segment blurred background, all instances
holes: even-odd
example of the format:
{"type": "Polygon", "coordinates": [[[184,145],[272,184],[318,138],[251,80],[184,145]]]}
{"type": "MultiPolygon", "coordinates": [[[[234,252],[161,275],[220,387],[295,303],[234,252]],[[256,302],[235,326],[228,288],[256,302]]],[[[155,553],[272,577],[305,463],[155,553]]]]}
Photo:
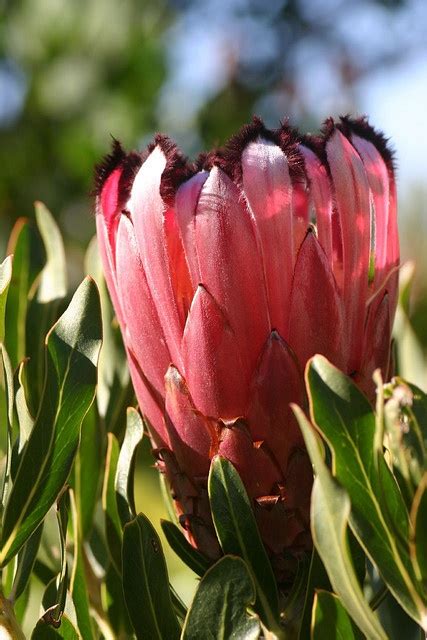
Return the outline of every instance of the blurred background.
{"type": "MultiPolygon", "coordinates": [[[[410,313],[413,327],[422,344],[427,347],[427,132],[425,121],[427,110],[427,1],[421,0],[72,0],[0,0],[0,251],[3,256],[11,227],[18,216],[33,216],[33,200],[43,200],[56,217],[65,237],[71,283],[76,284],[83,275],[83,253],[94,231],[91,192],[93,166],[109,148],[111,134],[129,147],[143,147],[157,131],[165,131],[178,141],[186,153],[192,155],[224,141],[256,112],[272,127],[286,116],[304,131],[316,131],[327,116],[348,113],[369,115],[372,123],[386,132],[395,147],[399,172],[400,222],[403,258],[416,260],[414,296],[410,313]]],[[[139,508],[152,514],[155,521],[163,514],[155,475],[145,470],[138,495],[139,508]]],[[[188,578],[178,561],[169,558],[173,573],[188,586],[188,578]]],[[[142,456],[149,456],[147,443],[142,456]]]]}

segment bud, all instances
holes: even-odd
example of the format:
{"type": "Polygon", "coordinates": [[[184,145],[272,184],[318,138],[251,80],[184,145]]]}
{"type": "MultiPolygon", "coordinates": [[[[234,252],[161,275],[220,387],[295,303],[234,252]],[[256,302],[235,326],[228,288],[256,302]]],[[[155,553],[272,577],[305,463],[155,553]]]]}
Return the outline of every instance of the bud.
{"type": "Polygon", "coordinates": [[[160,469],[165,472],[171,484],[177,510],[189,540],[210,558],[220,554],[209,511],[207,480],[211,458],[217,453],[229,459],[239,471],[253,504],[257,522],[280,584],[286,584],[294,573],[298,556],[310,549],[309,506],[313,471],[289,403],[306,404],[303,375],[307,359],[319,352],[352,377],[372,400],[374,393],[372,374],[377,367],[388,380],[391,328],[396,305],[399,256],[393,162],[384,138],[363,120],[344,118],[338,123],[328,120],[320,137],[300,136],[286,125],[271,132],[257,118],[219,151],[202,157],[191,166],[168,139],[159,135],[144,154],[126,154],[117,142],[97,173],[97,229],[107,283],[122,331],[134,387],[142,411],[148,422],[160,469]]]}

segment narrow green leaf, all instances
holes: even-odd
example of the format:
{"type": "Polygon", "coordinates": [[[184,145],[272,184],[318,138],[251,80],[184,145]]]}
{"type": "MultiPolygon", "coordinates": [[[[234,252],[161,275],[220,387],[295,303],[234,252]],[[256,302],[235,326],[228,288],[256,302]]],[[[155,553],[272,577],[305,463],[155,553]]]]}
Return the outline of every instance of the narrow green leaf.
{"type": "Polygon", "coordinates": [[[95,401],[83,419],[81,431],[81,439],[74,465],[74,483],[77,508],[81,525],[82,535],[85,539],[89,538],[93,523],[96,506],[101,493],[104,472],[105,448],[105,440],[104,427],[98,413],[95,401]]]}
{"type": "Polygon", "coordinates": [[[25,389],[23,381],[25,361],[19,367],[18,377],[19,385],[15,398],[15,403],[18,417],[19,427],[18,454],[20,454],[29,438],[29,437],[34,425],[34,419],[29,410],[26,398],[25,389]]]}
{"type": "Polygon", "coordinates": [[[225,556],[209,569],[201,581],[187,615],[182,633],[182,640],[199,640],[204,637],[213,640],[235,639],[255,640],[260,637],[260,625],[258,619],[247,614],[247,608],[254,604],[256,596],[255,587],[249,571],[244,561],[240,557],[225,556]]]}
{"type": "Polygon", "coordinates": [[[325,590],[329,590],[331,587],[327,573],[316,548],[314,546],[312,553],[306,591],[303,613],[299,632],[298,636],[299,640],[304,640],[310,637],[311,621],[315,591],[320,589],[325,590]]]}
{"type": "Polygon", "coordinates": [[[310,559],[307,555],[303,555],[298,561],[296,574],[289,592],[287,595],[281,614],[287,635],[297,638],[301,627],[302,615],[307,597],[307,591],[309,587],[308,580],[309,582],[311,564],[310,559]]]}
{"type": "Polygon", "coordinates": [[[278,618],[278,596],[276,583],[269,559],[262,543],[250,502],[243,484],[237,471],[229,461],[217,455],[212,460],[208,482],[208,488],[214,526],[224,554],[236,555],[244,559],[250,570],[256,586],[257,596],[256,609],[265,625],[272,631],[279,627],[278,618]]]}
{"type": "Polygon", "coordinates": [[[348,546],[347,530],[351,506],[348,494],[332,477],[323,459],[317,438],[311,425],[300,408],[294,405],[293,410],[302,432],[308,452],[316,472],[311,501],[311,524],[314,543],[326,569],[333,588],[340,597],[345,607],[360,629],[372,640],[386,640],[386,636],[374,613],[370,609],[364,597],[353,566],[348,546]]]}
{"type": "Polygon", "coordinates": [[[47,336],[45,391],[39,413],[21,459],[13,487],[5,510],[0,558],[0,566],[5,565],[21,547],[41,522],[63,487],[69,475],[79,443],[81,423],[94,398],[96,379],[96,365],[101,342],[101,329],[99,300],[95,284],[91,279],[85,279],[76,292],[68,308],[47,336]]]}
{"type": "Polygon", "coordinates": [[[83,557],[82,558],[83,551],[82,547],[83,543],[80,527],[80,523],[76,503],[74,492],[70,489],[70,506],[72,520],[73,542],[73,562],[70,580],[69,590],[74,604],[78,629],[82,636],[86,640],[94,640],[91,614],[89,608],[89,599],[83,557]]]}
{"type": "Polygon", "coordinates": [[[43,524],[42,522],[33,533],[18,554],[13,584],[11,592],[8,599],[13,603],[22,595],[27,585],[31,575],[39,548],[43,530],[43,524]]]}
{"type": "Polygon", "coordinates": [[[124,529],[123,546],[123,589],[125,597],[126,606],[138,640],[173,640],[180,637],[180,629],[173,608],[170,595],[168,574],[160,540],[154,528],[144,515],[139,514],[136,518],[126,525],[124,529]]]}
{"type": "Polygon", "coordinates": [[[350,524],[360,544],[376,565],[393,594],[410,615],[420,622],[423,612],[423,604],[417,586],[408,547],[409,531],[409,516],[399,488],[383,457],[376,459],[375,442],[375,417],[369,402],[352,381],[332,365],[322,356],[316,356],[307,364],[306,375],[310,400],[310,408],[312,419],[330,446],[333,456],[333,474],[348,493],[352,505],[350,524]]]}
{"type": "Polygon", "coordinates": [[[60,552],[61,570],[58,578],[57,593],[56,598],[57,602],[55,607],[51,609],[51,619],[54,624],[60,621],[63,615],[65,607],[67,595],[68,579],[67,548],[67,532],[70,504],[69,489],[67,488],[62,493],[59,498],[57,505],[57,517],[60,540],[60,552]]]}
{"type": "Polygon", "coordinates": [[[35,213],[37,225],[43,241],[47,258],[46,263],[40,275],[40,279],[37,294],[37,298],[40,303],[47,303],[55,300],[65,298],[67,291],[67,284],[66,261],[64,247],[62,240],[61,234],[53,216],[43,203],[39,202],[35,202],[35,213]]]}
{"type": "Polygon", "coordinates": [[[165,520],[161,520],[161,524],[163,532],[170,546],[186,565],[196,573],[200,578],[204,575],[212,563],[191,545],[186,539],[181,529],[175,524],[165,520]]]}
{"type": "Polygon", "coordinates": [[[102,498],[102,502],[105,518],[105,531],[107,544],[111,559],[118,574],[121,574],[122,524],[120,520],[116,498],[115,485],[115,480],[119,455],[119,446],[116,438],[113,433],[108,433],[108,440],[102,498]]]}
{"type": "Polygon", "coordinates": [[[411,541],[411,555],[415,566],[417,567],[418,577],[424,588],[427,601],[427,543],[426,539],[427,525],[427,470],[419,486],[415,495],[411,511],[411,519],[413,526],[413,535],[411,541]]]}
{"type": "Polygon", "coordinates": [[[127,411],[127,420],[125,436],[121,447],[117,465],[115,480],[115,486],[117,506],[120,519],[123,526],[136,516],[135,502],[134,497],[134,473],[137,448],[143,437],[144,429],[142,418],[136,409],[129,407],[127,411]]]}
{"type": "Polygon", "coordinates": [[[171,522],[179,526],[179,519],[175,510],[174,506],[174,502],[172,496],[170,487],[166,478],[165,479],[165,474],[158,474],[159,476],[160,489],[164,503],[166,508],[167,514],[171,522]]]}
{"type": "Polygon", "coordinates": [[[34,564],[34,574],[41,583],[46,586],[50,582],[55,578],[55,574],[53,570],[44,562],[38,558],[37,558],[34,564]]]}
{"type": "Polygon", "coordinates": [[[2,513],[10,492],[12,455],[12,435],[14,407],[14,388],[13,373],[9,357],[4,345],[0,342],[0,359],[1,363],[0,374],[0,382],[5,389],[6,407],[7,433],[6,440],[6,456],[4,472],[1,482],[0,497],[0,513],[2,513]]]}
{"type": "Polygon", "coordinates": [[[0,265],[0,342],[4,342],[5,332],[5,324],[6,304],[9,287],[12,275],[12,256],[7,256],[4,261],[0,265]]]}
{"type": "Polygon", "coordinates": [[[110,563],[101,586],[101,590],[103,610],[106,612],[108,620],[112,633],[110,638],[134,638],[133,630],[125,603],[121,575],[117,572],[112,563],[110,563]]]}
{"type": "Polygon", "coordinates": [[[312,640],[362,640],[363,636],[352,622],[339,598],[334,594],[320,590],[316,594],[313,609],[312,629],[311,636],[312,640]]]}
{"type": "Polygon", "coordinates": [[[44,259],[44,248],[39,234],[32,224],[24,218],[19,218],[12,231],[7,251],[13,254],[12,278],[9,288],[6,309],[6,328],[5,343],[14,369],[27,354],[26,341],[26,319],[29,293],[38,274],[42,270],[44,259]]]}

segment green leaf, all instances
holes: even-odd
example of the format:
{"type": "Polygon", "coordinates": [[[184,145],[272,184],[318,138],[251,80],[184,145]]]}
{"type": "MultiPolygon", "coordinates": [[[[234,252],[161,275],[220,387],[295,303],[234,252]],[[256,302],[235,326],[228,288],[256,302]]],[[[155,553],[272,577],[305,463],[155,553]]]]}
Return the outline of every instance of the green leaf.
{"type": "Polygon", "coordinates": [[[254,604],[256,596],[255,587],[249,571],[244,561],[240,557],[225,556],[209,569],[201,581],[187,615],[182,632],[182,640],[198,640],[205,637],[211,640],[235,639],[256,640],[260,635],[260,627],[258,619],[247,614],[247,608],[254,604]]]}
{"type": "Polygon", "coordinates": [[[215,456],[212,461],[208,481],[208,489],[214,526],[224,554],[237,555],[245,561],[250,570],[255,583],[257,594],[256,609],[263,621],[270,631],[275,631],[279,628],[278,615],[278,596],[276,583],[268,556],[262,543],[250,502],[243,484],[237,471],[229,461],[219,456],[215,456]]]}
{"type": "Polygon", "coordinates": [[[299,640],[304,640],[310,636],[312,614],[315,591],[320,589],[325,590],[330,590],[330,582],[324,566],[315,547],[314,546],[312,553],[306,591],[303,613],[299,632],[298,636],[299,640]]]}
{"type": "Polygon", "coordinates": [[[117,572],[112,563],[110,563],[102,583],[101,589],[103,609],[107,614],[108,621],[111,628],[112,633],[110,633],[110,638],[133,638],[133,630],[125,604],[121,575],[117,572]]]}
{"type": "Polygon", "coordinates": [[[55,628],[47,624],[43,619],[39,620],[31,636],[31,640],[81,640],[82,636],[78,632],[75,625],[69,617],[65,613],[62,617],[60,627],[55,628]]]}
{"type": "Polygon", "coordinates": [[[332,450],[333,458],[333,474],[348,493],[351,503],[350,525],[362,547],[376,565],[393,594],[407,612],[419,622],[424,614],[424,606],[416,585],[414,572],[409,554],[409,516],[399,488],[382,455],[378,458],[375,446],[375,417],[368,401],[351,380],[332,365],[322,356],[315,356],[308,364],[306,372],[312,419],[332,450]]]}
{"type": "Polygon", "coordinates": [[[67,292],[67,284],[66,261],[64,248],[60,231],[52,215],[43,203],[39,202],[35,202],[35,213],[37,225],[43,241],[47,258],[46,263],[41,272],[40,277],[37,294],[38,302],[45,303],[64,298],[67,292]]]}
{"type": "Polygon", "coordinates": [[[27,585],[31,575],[39,548],[43,530],[43,523],[41,523],[31,536],[18,554],[15,574],[12,589],[8,599],[13,603],[19,598],[24,591],[27,585]]]}
{"type": "Polygon", "coordinates": [[[0,512],[2,513],[10,492],[12,453],[12,435],[14,407],[14,388],[13,373],[9,357],[4,345],[0,342],[0,358],[1,362],[0,375],[0,383],[4,386],[6,402],[7,435],[6,450],[6,456],[4,472],[1,482],[0,497],[1,495],[0,512]]]}
{"type": "Polygon", "coordinates": [[[179,519],[175,509],[170,487],[168,482],[164,474],[158,474],[161,494],[166,508],[167,514],[173,524],[179,525],[179,519]]]}
{"type": "Polygon", "coordinates": [[[25,219],[20,218],[14,226],[9,243],[8,249],[13,255],[12,279],[10,284],[6,308],[6,334],[5,339],[8,352],[14,369],[27,354],[26,343],[26,320],[29,293],[39,272],[43,268],[44,252],[43,245],[40,237],[34,226],[25,219]]]}
{"type": "Polygon", "coordinates": [[[67,291],[65,253],[59,229],[53,217],[43,204],[35,202],[36,218],[37,225],[42,241],[46,256],[45,264],[29,293],[29,301],[26,320],[26,356],[28,356],[27,375],[28,386],[27,391],[29,405],[32,412],[36,415],[43,391],[43,383],[45,374],[44,337],[53,323],[57,320],[59,306],[67,291]]]}
{"type": "Polygon", "coordinates": [[[105,437],[103,425],[98,413],[96,403],[93,403],[83,420],[81,431],[81,439],[74,465],[74,485],[77,508],[83,538],[88,538],[92,529],[97,502],[100,496],[104,471],[105,447],[105,437]]]}
{"type": "Polygon", "coordinates": [[[312,640],[362,640],[363,637],[359,631],[352,622],[340,600],[336,595],[325,591],[319,590],[316,594],[313,609],[312,629],[311,636],[312,640]]]}
{"type": "Polygon", "coordinates": [[[123,546],[123,589],[125,597],[126,606],[138,640],[173,640],[179,638],[180,630],[177,619],[172,606],[167,569],[159,537],[148,519],[140,513],[136,518],[126,525],[124,529],[123,546]]]}
{"type": "Polygon", "coordinates": [[[57,517],[60,540],[60,552],[61,570],[58,577],[57,586],[56,606],[50,609],[50,618],[54,624],[60,621],[63,615],[67,597],[68,575],[67,552],[67,531],[70,503],[69,490],[67,487],[60,496],[57,505],[57,517]]]}
{"type": "Polygon", "coordinates": [[[4,261],[0,265],[0,342],[4,342],[5,332],[5,324],[6,304],[9,287],[12,275],[12,256],[7,256],[4,261]]]}
{"type": "Polygon", "coordinates": [[[16,393],[15,399],[15,403],[18,417],[19,427],[18,454],[20,454],[28,440],[34,425],[34,419],[31,414],[28,407],[23,380],[23,373],[25,362],[22,362],[19,368],[18,376],[19,386],[16,393]]]}
{"type": "Polygon", "coordinates": [[[121,447],[117,465],[115,480],[115,486],[117,506],[120,519],[123,526],[136,516],[135,502],[134,497],[134,475],[136,455],[137,448],[143,437],[144,429],[142,418],[136,409],[129,407],[127,411],[127,419],[125,436],[121,447]]]}
{"type": "MultiPolygon", "coordinates": [[[[68,592],[66,600],[66,606],[64,612],[61,617],[60,624],[56,623],[52,624],[52,613],[55,606],[48,608],[38,622],[31,636],[31,640],[83,640],[77,628],[76,615],[70,594],[68,592]]],[[[48,597],[46,599],[46,591],[43,599],[43,605],[48,597]]],[[[49,585],[46,590],[49,591],[49,585]]]]}
{"type": "Polygon", "coordinates": [[[102,502],[105,518],[105,532],[107,544],[111,559],[118,574],[121,575],[122,526],[119,515],[116,497],[115,486],[115,480],[119,455],[119,446],[116,438],[113,433],[108,433],[108,440],[102,498],[102,502]]]}
{"type": "Polygon", "coordinates": [[[39,413],[21,459],[4,515],[0,563],[3,567],[22,546],[42,520],[62,489],[69,475],[79,443],[81,423],[94,398],[96,379],[96,366],[102,335],[98,294],[94,282],[87,277],[77,290],[68,308],[51,330],[47,338],[47,360],[45,388],[39,413]]]}
{"type": "Polygon", "coordinates": [[[196,573],[200,578],[204,575],[212,563],[207,559],[187,541],[181,529],[175,524],[169,521],[161,520],[161,526],[164,534],[170,546],[186,565],[196,573]]]}
{"type": "Polygon", "coordinates": [[[345,607],[353,619],[366,636],[373,640],[386,640],[386,636],[374,613],[370,609],[364,597],[353,566],[347,540],[347,530],[351,506],[348,494],[332,477],[323,459],[318,440],[311,425],[300,408],[294,405],[293,410],[300,426],[308,452],[315,469],[316,475],[313,486],[311,502],[311,525],[314,543],[326,569],[333,588],[340,597],[345,607]]]}
{"type": "Polygon", "coordinates": [[[89,608],[89,599],[83,557],[82,558],[83,551],[82,547],[83,543],[80,527],[80,525],[74,492],[70,489],[70,501],[72,521],[73,537],[73,564],[70,579],[69,589],[74,604],[76,615],[78,629],[82,636],[86,640],[94,640],[92,624],[92,620],[89,608]]]}
{"type": "Polygon", "coordinates": [[[421,481],[415,495],[411,511],[411,519],[413,527],[413,532],[410,549],[412,558],[418,574],[418,578],[423,586],[427,598],[427,545],[426,541],[427,523],[427,471],[421,481]]]}

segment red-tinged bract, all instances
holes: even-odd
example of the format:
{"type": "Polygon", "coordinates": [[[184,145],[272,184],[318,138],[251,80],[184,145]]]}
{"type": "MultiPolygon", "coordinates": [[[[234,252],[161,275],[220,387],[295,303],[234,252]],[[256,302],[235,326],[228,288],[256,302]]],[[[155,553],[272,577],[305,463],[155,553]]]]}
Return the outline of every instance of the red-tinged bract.
{"type": "Polygon", "coordinates": [[[286,586],[293,577],[299,556],[310,550],[309,505],[313,471],[289,403],[306,404],[303,375],[307,359],[319,352],[351,376],[373,402],[375,392],[371,374],[379,367],[385,379],[389,378],[391,329],[396,305],[399,256],[393,159],[385,139],[364,120],[345,117],[338,122],[328,120],[320,136],[301,136],[287,125],[270,132],[257,117],[220,151],[208,154],[191,166],[168,138],[159,135],[144,154],[125,153],[118,142],[97,172],[97,230],[106,279],[125,343],[132,378],[140,407],[148,422],[160,470],[167,475],[181,522],[191,543],[212,559],[220,554],[209,510],[207,482],[211,458],[217,453],[229,459],[238,469],[251,499],[262,536],[280,584],[286,586]]]}

